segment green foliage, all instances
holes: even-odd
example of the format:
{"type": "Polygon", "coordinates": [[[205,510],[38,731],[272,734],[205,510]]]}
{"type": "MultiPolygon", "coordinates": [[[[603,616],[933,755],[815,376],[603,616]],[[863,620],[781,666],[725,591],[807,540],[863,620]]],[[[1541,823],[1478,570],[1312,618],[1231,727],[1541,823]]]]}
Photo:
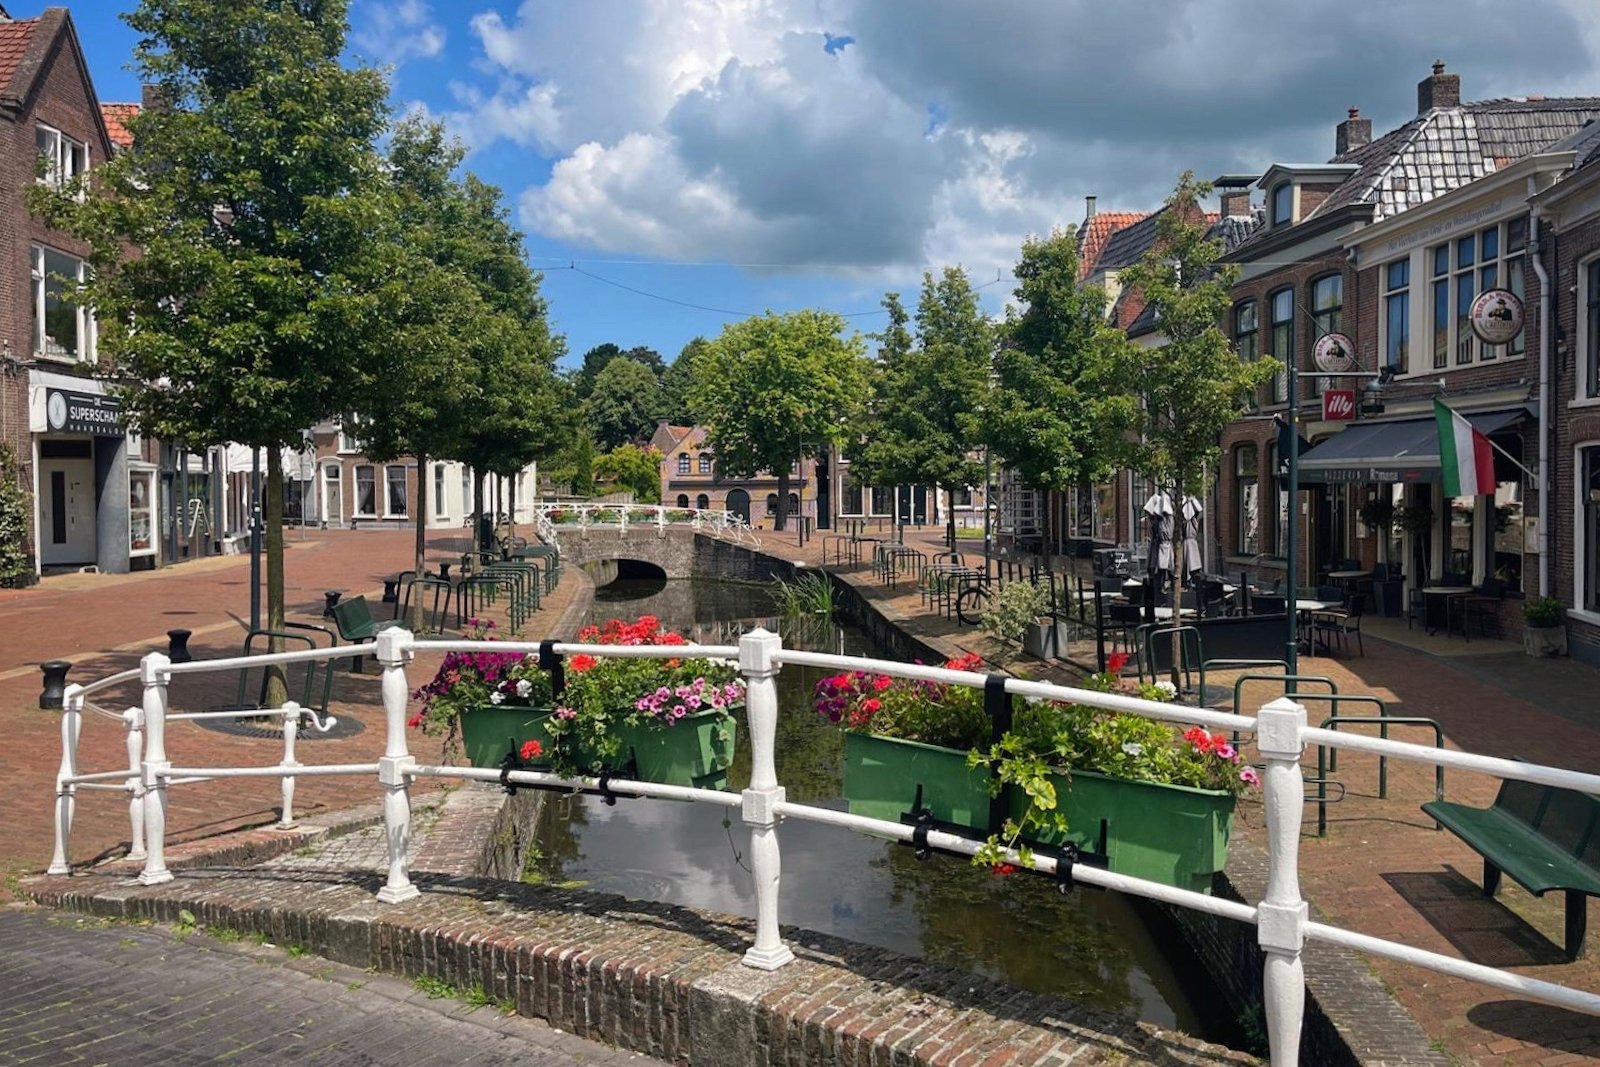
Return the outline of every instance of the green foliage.
{"type": "Polygon", "coordinates": [[[1127,430],[1134,425],[1138,406],[1119,377],[1130,342],[1106,320],[1104,292],[1078,283],[1077,235],[1070,229],[1025,242],[1015,273],[1021,311],[1009,307],[995,364],[997,381],[983,413],[987,439],[995,454],[1031,488],[1061,490],[1106,479],[1118,464],[1127,430]]]}
{"type": "Polygon", "coordinates": [[[665,373],[667,368],[661,355],[653,349],[643,346],[638,346],[625,350],[612,343],[603,343],[585,352],[579,369],[571,375],[577,397],[581,400],[587,400],[594,391],[598,378],[611,362],[618,358],[626,358],[646,366],[658,381],[665,373]]]}
{"type": "Polygon", "coordinates": [[[1375,530],[1387,530],[1395,521],[1396,509],[1392,501],[1381,497],[1374,497],[1362,503],[1358,512],[1361,522],[1369,528],[1375,530]]]}
{"type": "Polygon", "coordinates": [[[795,623],[819,618],[825,620],[831,619],[835,606],[834,585],[826,575],[813,572],[800,573],[792,582],[776,577],[772,589],[772,598],[779,613],[787,622],[795,623]]]}
{"type": "Polygon", "coordinates": [[[655,413],[675,424],[691,423],[694,419],[688,401],[695,381],[699,356],[709,347],[709,343],[704,337],[696,337],[686,344],[678,356],[661,376],[661,388],[658,400],[659,410],[655,413]]]}
{"type": "Polygon", "coordinates": [[[1273,378],[1282,365],[1268,357],[1244,363],[1221,326],[1231,305],[1231,289],[1237,277],[1237,266],[1218,264],[1222,243],[1206,239],[1207,222],[1198,201],[1210,192],[1209,184],[1195,182],[1191,172],[1185,172],[1160,215],[1156,240],[1140,262],[1122,274],[1122,285],[1142,291],[1148,308],[1153,309],[1166,344],[1123,349],[1127,380],[1145,408],[1140,440],[1129,448],[1130,466],[1163,487],[1174,487],[1176,498],[1198,490],[1217,462],[1223,430],[1248,411],[1258,388],[1273,378]]]}
{"type": "MultiPolygon", "coordinates": [[[[856,671],[822,678],[813,687],[814,704],[818,714],[850,731],[874,734],[950,748],[973,749],[989,742],[991,727],[981,688],[906,680],[856,671]]],[[[947,669],[967,671],[981,670],[981,660],[972,654],[943,664],[947,669]]]]}
{"type": "Polygon", "coordinates": [[[1003,645],[1012,646],[1020,644],[1029,625],[1036,623],[1047,607],[1047,595],[1042,587],[1028,581],[1015,581],[1003,585],[990,599],[980,618],[980,626],[983,631],[1003,645]]]}
{"type": "Polygon", "coordinates": [[[27,494],[21,483],[21,473],[14,455],[8,446],[0,445],[0,587],[11,587],[27,584],[33,576],[33,560],[24,547],[31,535],[31,511],[27,494]]]}
{"type": "Polygon", "coordinates": [[[658,503],[660,499],[660,475],[661,453],[653,447],[642,447],[632,444],[622,444],[593,462],[594,477],[602,484],[601,491],[608,492],[620,489],[631,491],[637,503],[658,503]]]}
{"type": "Polygon", "coordinates": [[[600,448],[608,450],[649,436],[660,407],[660,387],[655,373],[648,366],[624,356],[610,360],[595,378],[583,408],[584,421],[600,448]]]}
{"type": "Polygon", "coordinates": [[[1418,535],[1427,535],[1431,530],[1433,518],[1431,507],[1426,504],[1414,504],[1395,508],[1393,512],[1393,523],[1398,530],[1418,535]]]}
{"type": "MultiPolygon", "coordinates": [[[[552,692],[549,674],[538,667],[537,656],[517,653],[481,652],[472,653],[452,652],[445,656],[431,681],[415,690],[410,696],[421,704],[408,724],[428,735],[443,737],[446,752],[454,752],[459,738],[459,719],[474,709],[499,704],[516,707],[542,708],[551,706],[552,692]]],[[[474,640],[493,639],[494,620],[468,619],[468,637],[474,640]]]]}
{"type": "Polygon", "coordinates": [[[1533,597],[1525,601],[1522,608],[1524,620],[1528,626],[1538,628],[1549,628],[1561,625],[1564,615],[1564,609],[1560,601],[1549,597],[1533,597]]]}
{"type": "Polygon", "coordinates": [[[906,328],[907,318],[896,293],[889,293],[883,302],[890,315],[874,377],[870,422],[851,451],[852,473],[870,484],[936,485],[951,490],[981,484],[984,466],[971,455],[981,443],[982,411],[988,392],[994,332],[964,271],[947,267],[938,279],[926,273],[916,315],[915,344],[906,328]]]}

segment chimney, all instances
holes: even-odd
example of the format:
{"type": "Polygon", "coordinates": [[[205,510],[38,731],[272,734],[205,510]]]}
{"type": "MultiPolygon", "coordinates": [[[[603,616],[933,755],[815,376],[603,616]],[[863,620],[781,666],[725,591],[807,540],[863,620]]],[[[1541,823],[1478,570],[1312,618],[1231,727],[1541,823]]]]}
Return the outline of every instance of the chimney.
{"type": "Polygon", "coordinates": [[[157,112],[166,110],[166,103],[161,86],[155,83],[142,83],[140,105],[142,112],[157,112]]]}
{"type": "Polygon", "coordinates": [[[1342,156],[1353,150],[1369,144],[1372,136],[1372,125],[1370,119],[1361,118],[1357,107],[1350,107],[1348,111],[1348,118],[1336,126],[1336,156],[1342,156]]]}
{"type": "Polygon", "coordinates": [[[1086,220],[1094,218],[1097,213],[1097,197],[1094,195],[1089,195],[1085,197],[1086,209],[1086,220]]]}
{"type": "Polygon", "coordinates": [[[1433,63],[1431,76],[1418,83],[1418,113],[1421,114],[1435,108],[1450,108],[1459,106],[1461,102],[1460,76],[1456,74],[1446,74],[1444,60],[1437,60],[1433,63]]]}
{"type": "Polygon", "coordinates": [[[1220,203],[1220,214],[1224,217],[1244,217],[1250,215],[1251,194],[1248,187],[1222,189],[1219,195],[1220,203]]]}

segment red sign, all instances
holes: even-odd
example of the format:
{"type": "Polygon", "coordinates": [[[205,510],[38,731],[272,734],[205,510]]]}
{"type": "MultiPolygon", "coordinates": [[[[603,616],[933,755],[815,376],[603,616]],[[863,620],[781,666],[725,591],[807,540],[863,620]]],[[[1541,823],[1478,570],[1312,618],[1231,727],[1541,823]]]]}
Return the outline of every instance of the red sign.
{"type": "Polygon", "coordinates": [[[1350,389],[1328,389],[1323,394],[1323,421],[1346,421],[1353,420],[1356,414],[1355,391],[1350,389]]]}

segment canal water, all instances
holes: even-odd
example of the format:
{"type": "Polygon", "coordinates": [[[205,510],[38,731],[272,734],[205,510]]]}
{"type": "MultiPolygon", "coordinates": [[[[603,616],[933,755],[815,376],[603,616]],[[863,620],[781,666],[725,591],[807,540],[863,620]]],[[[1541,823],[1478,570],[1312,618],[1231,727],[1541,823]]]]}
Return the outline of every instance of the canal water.
{"type": "MultiPolygon", "coordinates": [[[[922,862],[905,846],[831,827],[790,820],[781,827],[782,922],[970,970],[1029,990],[1064,995],[1210,1040],[1224,1037],[1205,1025],[1154,935],[1124,897],[1082,888],[1062,897],[1048,880],[1034,876],[999,877],[960,858],[937,855],[922,862]]],[[[544,808],[526,878],[751,917],[755,906],[748,859],[748,833],[736,818],[725,824],[723,809],[700,805],[625,801],[608,808],[596,797],[552,795],[544,808]]],[[[591,621],[653,614],[694,641],[733,643],[739,631],[759,625],[783,631],[765,587],[710,582],[625,580],[598,589],[591,621]]],[[[841,732],[814,712],[809,697],[819,670],[787,667],[781,673],[776,769],[790,800],[841,808],[841,732]]],[[[861,631],[833,626],[807,635],[784,633],[785,644],[854,655],[883,655],[861,631]]],[[[743,732],[729,788],[740,789],[748,782],[749,752],[743,732]]]]}

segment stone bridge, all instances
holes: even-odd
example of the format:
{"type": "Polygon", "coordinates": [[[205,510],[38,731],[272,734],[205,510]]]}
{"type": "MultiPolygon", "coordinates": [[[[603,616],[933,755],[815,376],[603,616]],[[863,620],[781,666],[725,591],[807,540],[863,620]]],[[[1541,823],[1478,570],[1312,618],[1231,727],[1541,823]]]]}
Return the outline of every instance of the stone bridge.
{"type": "Polygon", "coordinates": [[[724,537],[686,526],[631,525],[625,528],[595,524],[584,527],[570,526],[558,527],[557,541],[563,565],[584,568],[599,586],[618,578],[654,578],[683,579],[698,577],[745,581],[770,581],[774,576],[791,577],[792,565],[724,537]]]}

